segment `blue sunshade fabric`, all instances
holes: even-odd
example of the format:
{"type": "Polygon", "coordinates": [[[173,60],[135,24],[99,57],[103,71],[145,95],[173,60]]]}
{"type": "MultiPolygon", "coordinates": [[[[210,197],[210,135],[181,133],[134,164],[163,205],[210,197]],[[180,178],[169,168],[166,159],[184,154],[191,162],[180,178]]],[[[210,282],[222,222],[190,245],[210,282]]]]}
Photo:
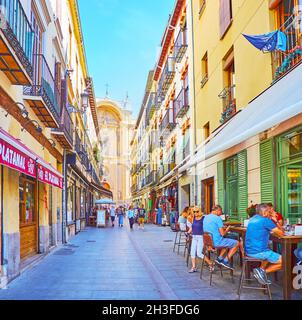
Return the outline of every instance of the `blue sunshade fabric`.
{"type": "Polygon", "coordinates": [[[287,39],[286,35],[282,32],[278,30],[276,31],[260,35],[247,35],[243,34],[244,37],[253,45],[260,50],[264,52],[271,52],[277,50],[283,51],[283,52],[287,50],[287,39]]]}

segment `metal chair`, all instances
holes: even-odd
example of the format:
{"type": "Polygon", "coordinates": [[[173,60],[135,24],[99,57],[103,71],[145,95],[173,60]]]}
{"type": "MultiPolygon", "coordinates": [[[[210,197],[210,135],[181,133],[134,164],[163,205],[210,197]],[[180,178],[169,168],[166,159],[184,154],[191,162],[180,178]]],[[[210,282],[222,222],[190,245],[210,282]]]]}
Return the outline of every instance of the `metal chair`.
{"type": "MultiPolygon", "coordinates": [[[[202,279],[204,264],[205,266],[205,259],[206,255],[211,261],[211,256],[214,255],[213,259],[214,261],[218,258],[220,250],[224,248],[215,247],[213,242],[212,235],[209,233],[204,233],[203,237],[204,245],[204,257],[202,261],[200,277],[200,279],[202,279]]],[[[213,273],[215,272],[215,261],[213,266],[214,267],[209,269],[210,275],[210,287],[212,284],[213,273]]],[[[229,271],[229,269],[223,268],[220,264],[219,266],[220,272],[222,279],[223,277],[223,271],[229,271]]],[[[232,278],[232,282],[234,282],[233,273],[232,269],[231,271],[230,269],[230,274],[232,278]]]]}
{"type": "Polygon", "coordinates": [[[268,284],[256,287],[248,285],[244,285],[244,283],[249,282],[250,282],[256,279],[250,279],[250,264],[253,263],[260,263],[261,265],[262,260],[249,257],[245,255],[243,258],[243,263],[242,270],[239,283],[238,294],[239,300],[241,295],[242,289],[246,289],[261,290],[265,293],[267,292],[270,300],[272,300],[271,290],[270,289],[270,285],[268,284]]]}
{"type": "Polygon", "coordinates": [[[173,251],[174,253],[177,246],[178,248],[178,250],[177,251],[179,255],[180,247],[186,247],[187,243],[186,236],[186,231],[184,231],[178,230],[176,233],[175,238],[173,251]]]}

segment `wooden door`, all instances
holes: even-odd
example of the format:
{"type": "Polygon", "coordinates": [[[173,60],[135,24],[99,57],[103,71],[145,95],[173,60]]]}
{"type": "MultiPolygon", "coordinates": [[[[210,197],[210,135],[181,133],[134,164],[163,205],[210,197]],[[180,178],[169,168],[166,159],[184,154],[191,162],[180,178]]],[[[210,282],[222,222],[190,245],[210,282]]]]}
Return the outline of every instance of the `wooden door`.
{"type": "Polygon", "coordinates": [[[202,182],[203,186],[202,191],[203,189],[202,196],[202,201],[203,203],[202,208],[206,213],[210,213],[215,203],[214,181],[214,178],[210,178],[202,182]]]}
{"type": "Polygon", "coordinates": [[[29,180],[20,176],[19,189],[19,208],[20,230],[20,253],[21,261],[37,253],[38,249],[37,234],[37,225],[36,202],[36,185],[35,181],[29,180]]]}

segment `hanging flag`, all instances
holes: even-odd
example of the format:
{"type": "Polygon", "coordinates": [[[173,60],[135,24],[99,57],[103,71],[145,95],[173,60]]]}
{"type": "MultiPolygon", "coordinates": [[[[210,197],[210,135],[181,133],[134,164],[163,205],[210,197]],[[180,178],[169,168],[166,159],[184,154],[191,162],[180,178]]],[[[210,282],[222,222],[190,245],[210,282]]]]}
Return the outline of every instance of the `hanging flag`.
{"type": "Polygon", "coordinates": [[[286,35],[282,32],[278,30],[276,31],[260,35],[247,35],[243,34],[244,37],[252,44],[257,48],[262,51],[265,52],[271,52],[276,50],[285,51],[287,50],[287,39],[286,35]]]}

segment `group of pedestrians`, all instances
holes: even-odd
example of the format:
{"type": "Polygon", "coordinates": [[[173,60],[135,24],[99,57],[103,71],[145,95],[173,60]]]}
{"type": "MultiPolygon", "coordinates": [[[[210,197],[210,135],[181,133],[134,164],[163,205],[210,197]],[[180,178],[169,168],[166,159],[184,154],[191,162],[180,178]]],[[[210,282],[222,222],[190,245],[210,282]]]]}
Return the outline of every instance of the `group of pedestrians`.
{"type": "Polygon", "coordinates": [[[145,220],[146,216],[146,211],[143,205],[139,207],[130,206],[128,210],[128,217],[131,231],[132,229],[133,231],[133,226],[136,220],[139,226],[139,229],[144,229],[145,220]]]}
{"type": "Polygon", "coordinates": [[[114,227],[116,218],[118,218],[118,223],[120,228],[124,226],[124,218],[126,217],[126,213],[129,220],[130,229],[133,230],[134,223],[137,222],[139,226],[139,229],[144,229],[145,220],[146,216],[146,210],[143,205],[135,207],[132,204],[128,209],[124,206],[119,206],[115,208],[115,206],[111,206],[110,209],[110,213],[111,223],[112,227],[114,227]]]}
{"type": "Polygon", "coordinates": [[[123,227],[124,223],[124,218],[126,211],[126,207],[124,206],[120,206],[116,208],[113,206],[111,206],[110,211],[110,215],[112,226],[113,228],[115,225],[115,220],[117,216],[118,220],[119,227],[123,227]]]}

